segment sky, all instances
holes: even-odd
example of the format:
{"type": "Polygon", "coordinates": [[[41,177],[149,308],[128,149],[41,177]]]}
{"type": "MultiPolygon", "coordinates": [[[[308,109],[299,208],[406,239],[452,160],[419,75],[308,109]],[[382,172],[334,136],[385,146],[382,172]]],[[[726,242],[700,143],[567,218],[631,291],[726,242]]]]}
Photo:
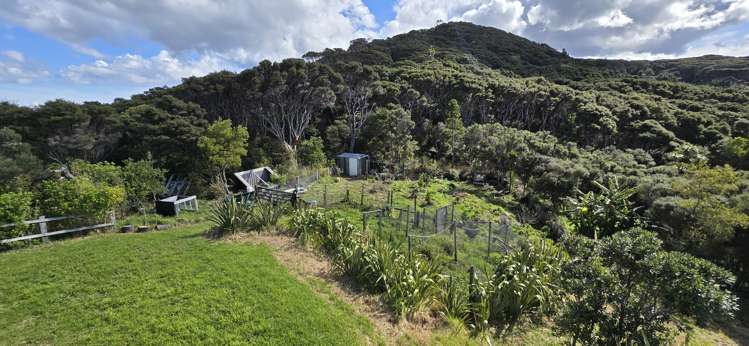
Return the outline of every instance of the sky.
{"type": "Polygon", "coordinates": [[[178,84],[183,77],[200,76],[219,70],[239,71],[253,66],[263,59],[278,60],[328,48],[346,48],[354,38],[383,38],[412,30],[433,27],[437,22],[464,21],[498,28],[569,52],[572,56],[627,59],[662,59],[716,54],[749,57],[749,0],[272,0],[0,0],[0,100],[34,106],[51,99],[110,102],[117,97],[125,98],[153,87],[178,84]]]}

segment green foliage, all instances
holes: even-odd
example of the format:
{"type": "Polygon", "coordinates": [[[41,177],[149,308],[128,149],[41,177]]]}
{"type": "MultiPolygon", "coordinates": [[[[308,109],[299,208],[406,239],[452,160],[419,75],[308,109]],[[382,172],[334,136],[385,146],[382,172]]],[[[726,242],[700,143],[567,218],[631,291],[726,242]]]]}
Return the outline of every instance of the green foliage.
{"type": "Polygon", "coordinates": [[[246,128],[242,126],[232,127],[232,121],[227,119],[214,122],[208,128],[205,134],[198,139],[198,147],[206,156],[211,164],[224,173],[226,169],[235,168],[241,166],[241,160],[247,153],[247,143],[249,136],[246,128]]]}
{"type": "Polygon", "coordinates": [[[667,205],[659,204],[654,210],[654,214],[663,217],[676,233],[675,245],[694,250],[700,249],[718,242],[730,240],[738,227],[749,225],[749,216],[744,212],[730,205],[725,197],[739,192],[739,175],[729,166],[711,168],[704,165],[691,166],[684,177],[673,181],[671,188],[677,194],[677,198],[672,199],[673,207],[669,210],[667,205]]]}
{"type": "Polygon", "coordinates": [[[260,232],[271,226],[276,226],[280,218],[289,211],[289,206],[285,204],[276,204],[264,201],[254,201],[244,197],[238,198],[231,196],[218,200],[211,208],[208,220],[214,224],[214,230],[218,231],[218,235],[231,234],[240,232],[255,231],[260,232]]]}
{"type": "Polygon", "coordinates": [[[22,235],[28,227],[21,222],[28,220],[34,217],[33,212],[33,194],[28,192],[9,192],[7,193],[0,193],[0,224],[16,223],[16,227],[8,227],[0,228],[0,239],[10,238],[22,235]]]}
{"type": "Polygon", "coordinates": [[[438,289],[436,297],[436,301],[438,305],[438,310],[445,319],[456,319],[464,323],[468,319],[471,309],[468,297],[468,285],[464,282],[447,275],[440,275],[437,283],[438,289]]]}
{"type": "Polygon", "coordinates": [[[432,301],[437,288],[436,283],[438,279],[438,266],[419,258],[409,259],[387,241],[363,238],[354,226],[334,212],[328,212],[315,209],[299,210],[294,214],[290,223],[290,228],[294,235],[302,241],[315,245],[333,258],[336,265],[341,271],[355,279],[363,286],[373,291],[383,293],[383,298],[398,316],[411,317],[432,301]]]}
{"type": "Polygon", "coordinates": [[[559,284],[561,267],[564,263],[563,252],[549,240],[543,239],[534,239],[526,243],[522,244],[520,249],[500,258],[493,275],[487,284],[487,296],[489,300],[490,308],[489,321],[499,324],[511,330],[524,316],[535,317],[552,314],[556,309],[562,296],[559,284]]]}
{"type": "Polygon", "coordinates": [[[110,186],[118,186],[123,185],[123,173],[121,168],[113,163],[109,162],[91,163],[79,159],[73,161],[70,165],[71,173],[76,176],[84,176],[88,178],[93,182],[97,184],[104,184],[110,186]]]}
{"type": "Polygon", "coordinates": [[[444,151],[444,155],[451,158],[452,162],[455,163],[462,152],[465,133],[466,131],[460,111],[460,105],[457,100],[451,99],[449,102],[447,112],[444,123],[440,124],[441,142],[444,151]]]}
{"type": "Polygon", "coordinates": [[[236,199],[233,197],[220,199],[211,207],[208,219],[214,226],[217,231],[219,231],[219,235],[237,233],[237,232],[249,230],[253,226],[252,211],[252,202],[248,199],[244,198],[236,199]]]}
{"type": "Polygon", "coordinates": [[[23,142],[22,136],[15,131],[3,126],[0,130],[0,191],[7,190],[13,190],[19,179],[24,177],[30,179],[36,176],[41,170],[42,166],[41,162],[35,155],[30,144],[23,142]]]}
{"type": "Polygon", "coordinates": [[[314,167],[323,167],[327,163],[327,159],[324,150],[323,140],[319,137],[310,137],[310,138],[301,142],[298,147],[296,152],[297,156],[303,165],[314,167]]]}
{"type": "Polygon", "coordinates": [[[46,180],[41,185],[39,195],[39,206],[42,213],[49,216],[67,216],[78,215],[100,217],[120,206],[125,200],[125,190],[120,186],[110,186],[103,184],[96,184],[84,176],[69,180],[46,180]]]}
{"type": "Polygon", "coordinates": [[[584,344],[657,343],[668,338],[667,325],[677,313],[705,320],[729,318],[737,311],[737,300],[729,290],[735,279],[729,272],[708,262],[683,253],[662,251],[661,241],[651,232],[634,229],[616,233],[609,237],[596,241],[576,236],[569,236],[563,243],[574,259],[562,267],[563,286],[570,294],[558,321],[559,330],[584,344]]]}
{"type": "Polygon", "coordinates": [[[393,104],[389,104],[385,107],[380,107],[375,110],[365,130],[366,136],[371,139],[368,144],[369,151],[379,160],[384,162],[390,167],[400,167],[407,164],[413,159],[417,144],[413,139],[412,134],[415,124],[411,118],[411,114],[398,105],[393,104]]]}
{"type": "Polygon", "coordinates": [[[129,159],[124,162],[122,169],[122,178],[124,182],[124,188],[126,192],[128,200],[135,206],[144,207],[149,200],[153,201],[157,196],[166,192],[164,178],[165,170],[154,167],[154,162],[151,160],[146,160],[134,161],[129,159]]]}
{"type": "Polygon", "coordinates": [[[635,211],[630,200],[637,190],[633,188],[624,188],[620,186],[617,179],[611,179],[607,187],[597,182],[593,182],[599,189],[601,193],[589,192],[584,194],[578,191],[579,197],[570,200],[571,209],[568,213],[569,220],[574,227],[576,232],[594,239],[609,236],[617,232],[629,229],[641,223],[640,218],[635,211]]]}

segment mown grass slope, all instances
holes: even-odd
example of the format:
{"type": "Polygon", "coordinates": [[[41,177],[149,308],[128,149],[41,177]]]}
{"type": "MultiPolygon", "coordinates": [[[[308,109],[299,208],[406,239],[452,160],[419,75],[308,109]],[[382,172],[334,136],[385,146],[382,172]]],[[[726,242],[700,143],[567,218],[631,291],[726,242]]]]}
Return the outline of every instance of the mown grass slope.
{"type": "Polygon", "coordinates": [[[201,236],[207,225],[195,225],[190,227],[143,234],[108,234],[54,243],[0,254],[0,344],[319,344],[360,344],[380,340],[367,318],[353,315],[345,306],[327,303],[325,299],[315,294],[308,285],[293,278],[286,269],[276,262],[268,247],[208,241],[201,236]]]}

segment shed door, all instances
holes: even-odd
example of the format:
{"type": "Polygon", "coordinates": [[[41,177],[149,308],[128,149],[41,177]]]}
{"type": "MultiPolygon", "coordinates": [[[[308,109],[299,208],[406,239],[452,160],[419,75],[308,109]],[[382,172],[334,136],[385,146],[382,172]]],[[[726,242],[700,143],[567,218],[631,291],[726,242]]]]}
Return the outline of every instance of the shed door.
{"type": "Polygon", "coordinates": [[[348,175],[352,177],[357,176],[358,176],[358,160],[356,159],[349,158],[348,160],[347,158],[348,164],[348,175]]]}

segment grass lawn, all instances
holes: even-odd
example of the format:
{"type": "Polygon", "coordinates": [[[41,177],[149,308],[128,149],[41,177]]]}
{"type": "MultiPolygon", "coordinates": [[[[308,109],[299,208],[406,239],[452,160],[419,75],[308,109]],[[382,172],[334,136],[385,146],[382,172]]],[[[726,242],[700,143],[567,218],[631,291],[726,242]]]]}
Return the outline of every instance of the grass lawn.
{"type": "Polygon", "coordinates": [[[267,247],[205,240],[201,235],[208,226],[200,224],[192,226],[142,234],[107,234],[53,243],[0,254],[0,344],[296,344],[360,344],[380,340],[368,319],[356,315],[345,305],[333,304],[313,291],[309,285],[293,278],[286,269],[275,261],[267,247]]]}

